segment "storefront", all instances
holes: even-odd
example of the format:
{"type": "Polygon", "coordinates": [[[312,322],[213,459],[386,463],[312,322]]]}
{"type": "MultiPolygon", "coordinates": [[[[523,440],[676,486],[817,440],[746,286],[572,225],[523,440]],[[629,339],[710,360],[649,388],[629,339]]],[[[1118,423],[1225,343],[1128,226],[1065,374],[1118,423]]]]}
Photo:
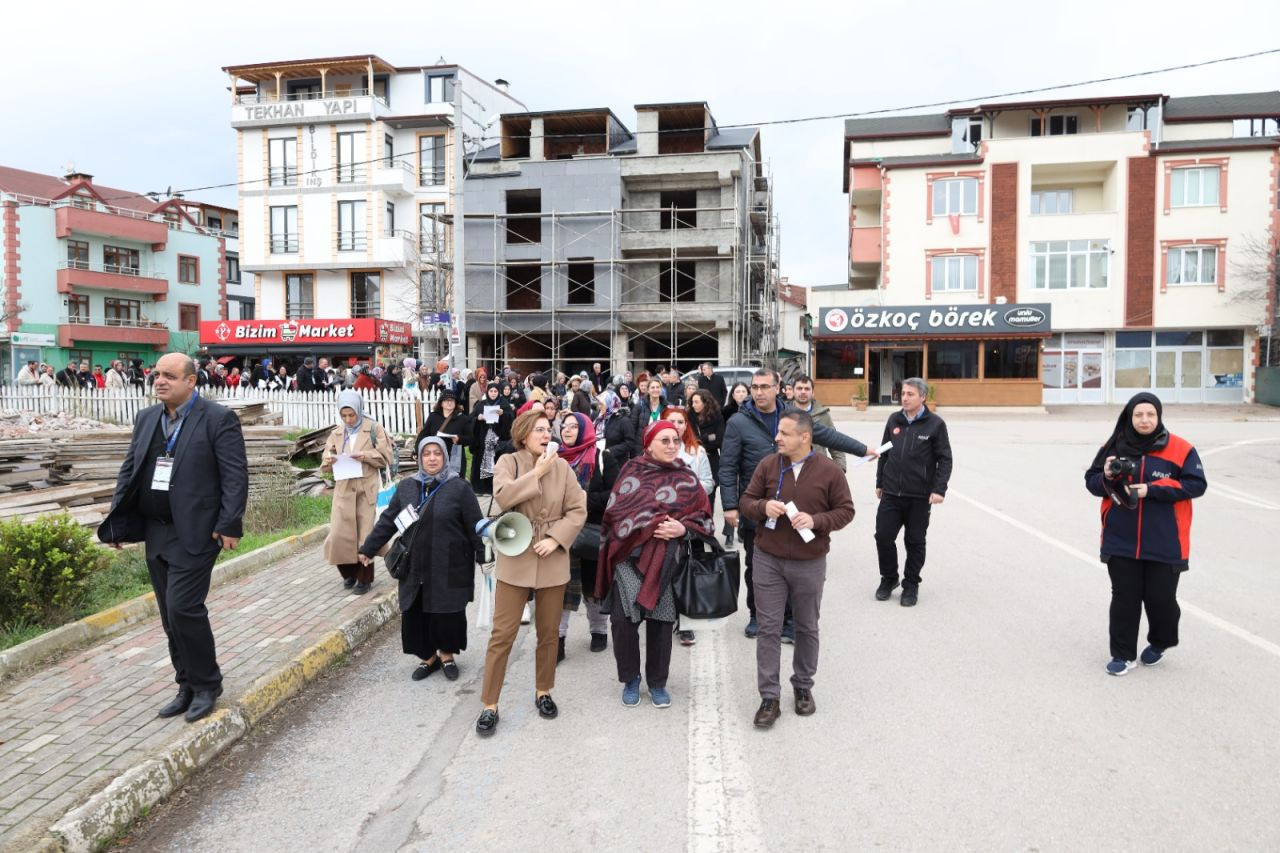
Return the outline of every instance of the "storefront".
{"type": "MultiPolygon", "coordinates": [[[[4,339],[0,339],[4,343],[0,347],[0,376],[7,385],[14,381],[18,371],[25,367],[27,361],[46,362],[58,352],[56,337],[51,334],[41,334],[25,332],[12,332],[4,339]]],[[[61,359],[54,369],[61,369],[64,365],[61,359]]]]}
{"type": "Polygon", "coordinates": [[[919,376],[930,382],[931,397],[942,405],[984,405],[1039,406],[1042,402],[1040,350],[1051,329],[1051,305],[1037,304],[938,306],[831,307],[822,309],[814,333],[814,369],[820,395],[825,403],[840,405],[863,392],[871,404],[896,404],[903,379],[919,376]]]}
{"type": "Polygon", "coordinates": [[[1164,402],[1197,403],[1242,403],[1245,397],[1246,338],[1242,329],[1183,331],[1116,331],[1115,339],[1114,401],[1127,401],[1132,394],[1144,390],[1154,391],[1164,402]]]}
{"type": "Polygon", "coordinates": [[[204,321],[200,325],[200,342],[204,351],[214,358],[243,357],[245,368],[265,356],[271,356],[294,369],[307,356],[326,357],[336,364],[369,361],[388,363],[408,355],[412,345],[412,329],[409,324],[373,318],[340,319],[204,321]]]}
{"type": "Polygon", "coordinates": [[[1106,374],[1106,333],[1100,332],[1072,332],[1052,335],[1045,341],[1041,364],[1044,404],[1105,403],[1107,396],[1103,381],[1106,374]]]}

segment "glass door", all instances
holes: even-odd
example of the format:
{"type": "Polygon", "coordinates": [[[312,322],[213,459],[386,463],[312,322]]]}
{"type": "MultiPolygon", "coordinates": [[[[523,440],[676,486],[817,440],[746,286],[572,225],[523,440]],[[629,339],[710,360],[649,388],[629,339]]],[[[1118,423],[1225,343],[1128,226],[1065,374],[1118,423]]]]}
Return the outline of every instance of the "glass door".
{"type": "Polygon", "coordinates": [[[1203,352],[1198,349],[1157,350],[1155,354],[1155,390],[1165,401],[1189,403],[1204,402],[1203,362],[1203,352]]]}

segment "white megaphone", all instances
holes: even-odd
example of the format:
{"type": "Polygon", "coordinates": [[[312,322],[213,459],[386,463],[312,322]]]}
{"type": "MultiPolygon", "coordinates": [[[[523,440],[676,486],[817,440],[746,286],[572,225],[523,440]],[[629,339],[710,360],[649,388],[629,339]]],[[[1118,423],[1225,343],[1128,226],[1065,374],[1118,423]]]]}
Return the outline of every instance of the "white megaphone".
{"type": "Polygon", "coordinates": [[[492,559],[492,551],[496,550],[501,555],[512,557],[523,553],[532,543],[533,528],[528,518],[518,512],[508,512],[498,517],[481,519],[476,525],[476,532],[485,541],[486,555],[486,563],[492,559]]]}

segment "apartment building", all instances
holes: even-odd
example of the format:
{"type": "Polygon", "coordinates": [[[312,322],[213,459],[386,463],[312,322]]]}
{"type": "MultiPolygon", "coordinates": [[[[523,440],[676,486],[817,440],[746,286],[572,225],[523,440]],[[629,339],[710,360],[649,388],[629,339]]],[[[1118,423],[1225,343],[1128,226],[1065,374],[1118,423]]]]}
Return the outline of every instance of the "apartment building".
{"type": "Polygon", "coordinates": [[[931,379],[940,403],[1000,405],[1122,402],[1137,390],[1152,390],[1171,403],[1251,401],[1259,338],[1275,313],[1275,255],[1280,226],[1278,200],[1280,91],[1188,97],[1155,94],[985,104],[934,114],[847,121],[843,155],[844,190],[849,201],[848,290],[813,292],[811,301],[819,309],[814,346],[817,379],[853,394],[862,386],[873,402],[892,403],[903,378],[919,374],[931,379]]]}
{"type": "Polygon", "coordinates": [[[197,352],[200,322],[226,317],[228,238],[193,204],[174,199],[159,201],[141,193],[97,184],[92,175],[73,170],[60,177],[0,166],[0,218],[3,230],[4,323],[0,333],[0,376],[7,382],[28,359],[52,363],[58,370],[71,360],[107,365],[114,359],[141,358],[150,365],[165,351],[197,352]]]}
{"type": "MultiPolygon", "coordinates": [[[[178,195],[167,207],[171,210],[181,210],[210,233],[224,238],[226,246],[226,291],[228,320],[254,319],[254,292],[251,282],[246,282],[240,271],[239,254],[239,215],[236,209],[203,202],[187,200],[178,195]]],[[[177,213],[167,213],[171,219],[177,213]]]]}
{"type": "Polygon", "coordinates": [[[490,117],[525,107],[507,93],[504,81],[488,82],[456,64],[396,66],[372,54],[237,65],[224,68],[230,79],[239,179],[240,273],[254,296],[253,317],[223,324],[206,323],[201,339],[213,352],[232,354],[274,354],[292,358],[314,353],[349,359],[415,354],[432,359],[450,355],[448,319],[461,284],[460,230],[453,217],[460,205],[463,157],[484,145],[490,117]]]}
{"type": "Polygon", "coordinates": [[[637,105],[634,132],[608,107],[502,115],[500,141],[469,159],[466,181],[466,325],[469,364],[582,370],[598,360],[616,370],[644,371],[665,363],[687,370],[704,361],[729,365],[771,357],[777,347],[777,234],[771,183],[757,128],[719,128],[706,102],[637,105]]]}

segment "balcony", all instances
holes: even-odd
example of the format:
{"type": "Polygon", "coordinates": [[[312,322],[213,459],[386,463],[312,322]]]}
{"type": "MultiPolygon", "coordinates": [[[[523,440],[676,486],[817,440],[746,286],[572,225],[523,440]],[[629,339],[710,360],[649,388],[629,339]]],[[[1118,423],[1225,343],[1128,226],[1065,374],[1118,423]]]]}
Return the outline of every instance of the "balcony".
{"type": "Polygon", "coordinates": [[[167,243],[169,228],[163,220],[153,219],[142,213],[115,208],[111,212],[68,205],[57,208],[55,212],[55,233],[58,238],[66,238],[77,232],[149,244],[153,251],[163,251],[167,243]]]}
{"type": "Polygon", "coordinates": [[[406,158],[395,158],[391,160],[381,160],[371,165],[370,183],[377,189],[390,195],[405,197],[414,195],[418,185],[416,178],[414,165],[406,158]]]}
{"type": "Polygon", "coordinates": [[[139,270],[111,265],[93,264],[75,261],[62,263],[57,271],[57,292],[64,294],[72,293],[74,288],[81,288],[122,291],[153,296],[158,301],[164,299],[170,289],[168,280],[149,270],[139,270]]]}
{"type": "Polygon", "coordinates": [[[159,349],[167,348],[170,338],[170,329],[164,324],[138,320],[120,320],[112,319],[102,323],[87,322],[82,317],[63,317],[58,327],[58,346],[70,348],[78,343],[93,342],[150,346],[159,349]]]}
{"type": "Polygon", "coordinates": [[[326,93],[324,97],[284,97],[277,100],[273,95],[238,95],[234,104],[231,125],[236,129],[284,125],[295,125],[306,122],[375,121],[391,114],[387,102],[380,96],[370,94],[362,89],[353,89],[349,92],[326,93]]]}
{"type": "Polygon", "coordinates": [[[881,260],[881,242],[882,230],[880,226],[857,226],[851,229],[850,256],[850,264],[879,264],[881,260]]]}

